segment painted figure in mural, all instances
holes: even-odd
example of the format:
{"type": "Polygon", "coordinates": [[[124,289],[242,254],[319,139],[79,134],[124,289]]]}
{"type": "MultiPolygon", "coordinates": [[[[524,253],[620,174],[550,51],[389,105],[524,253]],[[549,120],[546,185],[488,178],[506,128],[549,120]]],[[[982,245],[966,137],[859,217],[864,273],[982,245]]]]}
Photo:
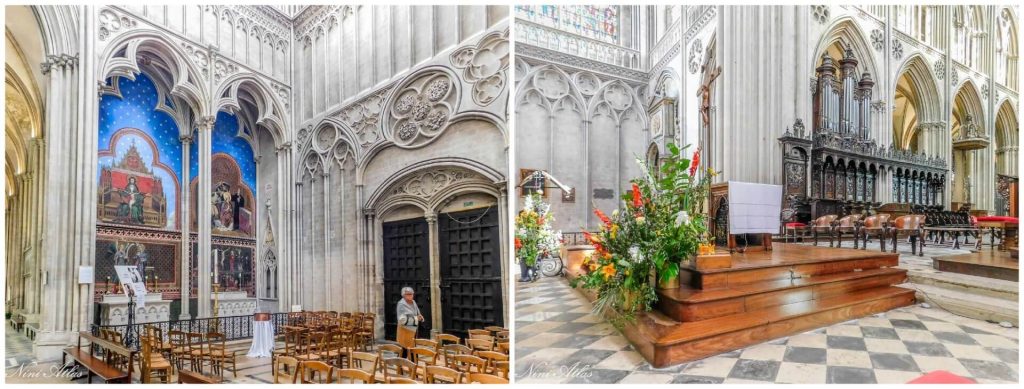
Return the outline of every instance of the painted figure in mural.
{"type": "Polygon", "coordinates": [[[233,223],[236,219],[234,215],[232,203],[232,196],[230,192],[230,187],[227,183],[221,182],[212,195],[213,215],[213,226],[219,230],[225,231],[229,231],[233,229],[233,223]]]}
{"type": "Polygon", "coordinates": [[[239,230],[240,222],[239,224],[240,211],[245,205],[245,199],[242,195],[240,189],[236,189],[236,193],[231,197],[232,210],[233,218],[233,230],[239,230]]]}
{"type": "Polygon", "coordinates": [[[126,203],[123,199],[117,216],[132,224],[144,224],[143,209],[143,204],[146,194],[142,193],[137,185],[135,176],[130,176],[124,188],[119,191],[122,196],[122,199],[128,198],[126,203]]]}
{"type": "Polygon", "coordinates": [[[146,265],[149,259],[149,255],[145,248],[145,246],[141,244],[138,244],[138,250],[136,254],[134,259],[136,268],[145,280],[146,274],[146,265]]]}

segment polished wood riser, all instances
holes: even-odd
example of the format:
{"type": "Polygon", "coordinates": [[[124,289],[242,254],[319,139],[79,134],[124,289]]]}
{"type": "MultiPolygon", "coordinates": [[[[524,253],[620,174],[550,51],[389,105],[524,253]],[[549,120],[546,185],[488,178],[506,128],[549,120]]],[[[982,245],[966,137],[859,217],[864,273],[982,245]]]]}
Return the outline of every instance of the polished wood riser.
{"type": "Polygon", "coordinates": [[[867,270],[767,282],[709,291],[695,291],[684,288],[677,290],[660,290],[657,306],[658,311],[679,322],[694,322],[748,312],[752,312],[782,305],[825,298],[855,291],[899,284],[906,281],[906,270],[893,268],[880,268],[867,270]]]}
{"type": "Polygon", "coordinates": [[[692,323],[680,323],[654,312],[638,316],[636,321],[623,326],[623,333],[652,366],[658,368],[696,360],[814,329],[913,304],[915,299],[913,290],[894,287],[886,287],[820,300],[783,305],[763,312],[759,315],[735,315],[737,319],[726,321],[721,318],[692,323]]]}
{"type": "Polygon", "coordinates": [[[1018,259],[1014,258],[1009,251],[985,250],[980,252],[937,257],[933,259],[933,266],[936,270],[1004,280],[1019,282],[1019,264],[1018,259]]]}
{"type": "MultiPolygon", "coordinates": [[[[680,288],[658,290],[658,300],[654,311],[638,315],[635,321],[626,323],[622,331],[638,351],[655,367],[662,367],[707,357],[825,326],[913,304],[915,291],[893,286],[907,281],[907,271],[897,268],[899,255],[852,249],[826,248],[789,244],[775,244],[772,251],[738,253],[698,258],[680,272],[680,288]]],[[[584,292],[592,300],[596,297],[593,292],[584,292]]]]}

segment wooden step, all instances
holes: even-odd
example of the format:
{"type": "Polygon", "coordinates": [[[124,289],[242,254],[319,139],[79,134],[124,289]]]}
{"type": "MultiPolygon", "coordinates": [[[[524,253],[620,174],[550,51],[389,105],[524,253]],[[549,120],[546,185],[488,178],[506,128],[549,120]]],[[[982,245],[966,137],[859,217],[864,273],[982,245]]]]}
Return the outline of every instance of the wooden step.
{"type": "Polygon", "coordinates": [[[685,287],[658,290],[657,309],[669,317],[680,322],[693,322],[768,308],[775,306],[824,298],[853,291],[893,285],[906,282],[906,270],[895,268],[877,268],[867,270],[828,274],[817,276],[759,282],[708,290],[693,289],[685,287]]]}
{"type": "Polygon", "coordinates": [[[682,323],[654,311],[646,314],[639,314],[634,322],[628,323],[622,329],[624,334],[651,365],[658,368],[690,361],[711,356],[816,328],[846,321],[896,308],[914,304],[914,291],[898,287],[886,286],[851,292],[820,299],[787,304],[739,314],[694,322],[682,323]]]}
{"type": "Polygon", "coordinates": [[[680,273],[680,283],[696,289],[715,289],[774,280],[786,280],[799,277],[805,277],[897,266],[899,262],[898,254],[886,253],[868,250],[860,250],[837,248],[825,248],[788,244],[776,244],[777,249],[770,252],[755,252],[733,256],[731,267],[715,269],[699,269],[685,266],[680,273]]]}

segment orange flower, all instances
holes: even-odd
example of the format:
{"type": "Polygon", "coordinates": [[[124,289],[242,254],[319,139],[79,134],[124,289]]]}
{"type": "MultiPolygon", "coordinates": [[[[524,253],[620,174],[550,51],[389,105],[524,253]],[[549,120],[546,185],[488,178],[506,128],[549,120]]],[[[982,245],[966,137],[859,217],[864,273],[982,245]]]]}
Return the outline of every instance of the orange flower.
{"type": "Polygon", "coordinates": [[[601,270],[603,275],[606,280],[616,274],[616,272],[615,268],[613,264],[608,264],[601,268],[601,270]]]}
{"type": "Polygon", "coordinates": [[[515,249],[518,250],[522,248],[522,244],[521,240],[517,237],[515,239],[515,249]]]}
{"type": "Polygon", "coordinates": [[[607,215],[603,213],[600,209],[594,208],[594,212],[605,225],[606,227],[610,228],[612,224],[611,220],[609,219],[607,215]]]}
{"type": "Polygon", "coordinates": [[[632,182],[632,199],[633,207],[638,208],[642,207],[644,201],[638,185],[638,184],[632,182]]]}
{"type": "Polygon", "coordinates": [[[698,145],[698,147],[694,153],[693,156],[691,160],[691,164],[689,168],[689,174],[690,176],[694,176],[697,168],[698,168],[700,160],[700,148],[698,145]]]}

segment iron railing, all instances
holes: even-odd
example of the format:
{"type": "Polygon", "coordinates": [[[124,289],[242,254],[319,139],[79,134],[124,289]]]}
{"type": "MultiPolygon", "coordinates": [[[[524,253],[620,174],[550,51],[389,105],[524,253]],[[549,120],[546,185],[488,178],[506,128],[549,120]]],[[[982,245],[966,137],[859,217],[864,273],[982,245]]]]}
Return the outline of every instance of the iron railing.
{"type": "MultiPolygon", "coordinates": [[[[253,315],[243,315],[214,318],[201,318],[186,320],[177,320],[156,322],[138,323],[133,324],[136,334],[143,335],[145,326],[153,326],[160,329],[165,336],[172,330],[199,333],[216,332],[223,333],[226,340],[233,340],[249,338],[253,337],[253,315]]],[[[90,328],[93,335],[100,336],[100,329],[113,330],[125,335],[129,325],[94,325],[90,328]]],[[[275,329],[288,324],[288,313],[273,313],[269,315],[275,329]]]]}

